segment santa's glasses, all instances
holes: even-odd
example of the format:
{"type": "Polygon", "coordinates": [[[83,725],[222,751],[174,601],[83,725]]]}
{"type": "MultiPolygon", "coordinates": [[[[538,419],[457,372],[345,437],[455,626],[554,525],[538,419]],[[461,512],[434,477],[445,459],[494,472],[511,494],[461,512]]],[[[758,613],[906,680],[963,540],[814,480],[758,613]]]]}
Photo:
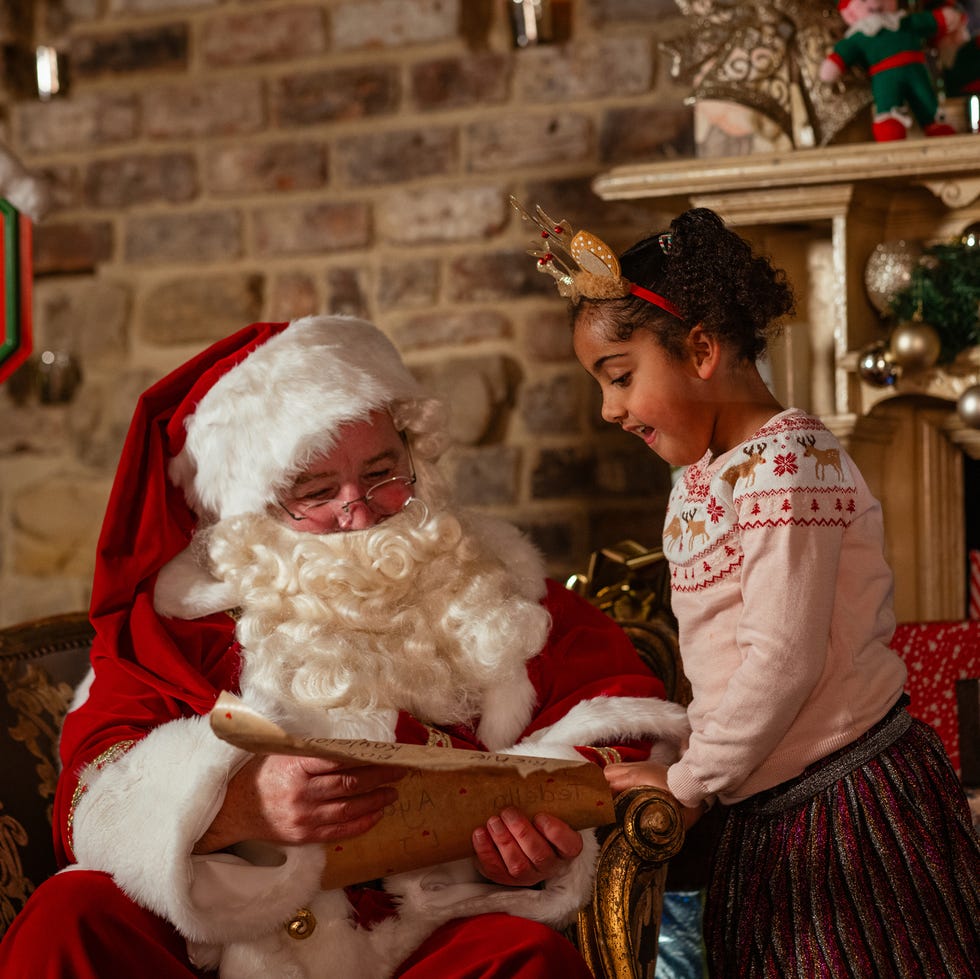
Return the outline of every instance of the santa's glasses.
{"type": "Polygon", "coordinates": [[[363,496],[343,502],[337,498],[291,502],[289,507],[280,501],[279,505],[291,519],[298,522],[307,519],[312,519],[322,526],[338,526],[344,518],[349,517],[351,507],[362,502],[374,515],[384,517],[391,516],[405,509],[414,497],[412,489],[417,479],[409,442],[404,432],[398,434],[405,446],[409,475],[389,477],[369,487],[363,496]]]}

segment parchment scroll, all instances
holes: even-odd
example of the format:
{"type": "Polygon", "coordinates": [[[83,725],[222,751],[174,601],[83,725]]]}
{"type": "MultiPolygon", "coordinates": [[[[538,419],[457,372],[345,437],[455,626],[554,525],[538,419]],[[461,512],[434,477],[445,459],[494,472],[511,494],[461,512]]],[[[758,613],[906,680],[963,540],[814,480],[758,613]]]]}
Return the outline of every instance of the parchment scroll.
{"type": "Polygon", "coordinates": [[[610,790],[598,765],[585,762],[363,740],[306,738],[291,735],[229,693],[221,693],[209,717],[216,736],[255,754],[290,754],[324,758],[350,766],[379,763],[407,768],[406,776],[395,784],[399,797],[375,826],[359,837],[328,844],[322,882],[324,888],[336,888],[471,855],[471,832],[506,806],[514,806],[532,817],[540,812],[550,812],[578,830],[613,822],[614,809],[610,790]]]}

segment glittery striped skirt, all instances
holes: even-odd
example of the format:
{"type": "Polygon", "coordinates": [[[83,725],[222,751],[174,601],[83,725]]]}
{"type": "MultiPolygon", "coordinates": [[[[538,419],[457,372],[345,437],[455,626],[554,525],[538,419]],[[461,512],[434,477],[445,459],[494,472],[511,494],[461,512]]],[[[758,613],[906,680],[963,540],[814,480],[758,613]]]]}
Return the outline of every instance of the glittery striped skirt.
{"type": "Polygon", "coordinates": [[[881,722],[853,743],[810,766],[801,776],[729,808],[722,831],[706,899],[704,929],[711,979],[778,979],[923,977],[927,979],[976,979],[980,974],[980,846],[962,789],[937,734],[928,726],[906,714],[904,697],[881,722]]]}

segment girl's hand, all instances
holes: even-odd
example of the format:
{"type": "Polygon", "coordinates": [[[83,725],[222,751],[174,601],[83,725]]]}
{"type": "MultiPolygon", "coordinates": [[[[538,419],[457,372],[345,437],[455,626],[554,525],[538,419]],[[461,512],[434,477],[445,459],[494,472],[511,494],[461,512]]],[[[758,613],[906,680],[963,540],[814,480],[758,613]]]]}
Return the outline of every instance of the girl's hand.
{"type": "Polygon", "coordinates": [[[667,780],[667,769],[665,765],[649,761],[642,762],[629,762],[607,765],[603,770],[603,774],[615,794],[619,794],[627,788],[645,786],[655,787],[668,791],[667,780]]]}
{"type": "MultiPolygon", "coordinates": [[[[666,766],[654,762],[646,761],[614,764],[607,766],[602,770],[615,795],[629,788],[650,786],[669,792],[666,766]]],[[[675,802],[681,810],[681,815],[685,830],[689,830],[707,811],[707,805],[703,802],[693,807],[685,806],[675,798],[675,802]]]]}
{"type": "Polygon", "coordinates": [[[582,852],[583,842],[580,834],[561,819],[547,814],[539,814],[532,820],[515,808],[509,807],[487,822],[486,826],[475,830],[472,838],[477,867],[482,875],[493,882],[508,886],[531,886],[555,876],[564,869],[568,861],[582,852]]]}
{"type": "Polygon", "coordinates": [[[261,840],[290,845],[341,840],[362,834],[380,820],[385,806],[396,802],[397,790],[387,784],[403,777],[404,769],[374,765],[345,768],[334,762],[308,757],[277,755],[253,756],[231,779],[221,808],[211,825],[194,847],[194,853],[214,852],[245,840],[261,840]]]}

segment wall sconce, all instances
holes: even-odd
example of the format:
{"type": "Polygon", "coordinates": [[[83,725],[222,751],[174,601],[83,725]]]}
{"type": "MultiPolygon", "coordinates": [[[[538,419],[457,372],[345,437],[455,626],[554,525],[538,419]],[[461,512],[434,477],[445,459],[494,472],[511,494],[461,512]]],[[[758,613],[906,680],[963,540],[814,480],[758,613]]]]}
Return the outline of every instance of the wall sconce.
{"type": "Polygon", "coordinates": [[[42,405],[65,405],[72,401],[83,379],[80,365],[75,355],[67,351],[47,349],[30,357],[10,376],[5,385],[14,404],[22,405],[35,400],[42,405]]]}
{"type": "Polygon", "coordinates": [[[514,46],[520,48],[547,43],[558,43],[566,40],[570,37],[571,17],[571,0],[505,0],[509,9],[509,18],[514,46]]]}
{"type": "Polygon", "coordinates": [[[71,401],[82,379],[80,366],[76,358],[69,352],[45,350],[40,353],[35,366],[35,386],[40,404],[64,404],[71,401]]]}
{"type": "Polygon", "coordinates": [[[66,34],[73,15],[67,10],[67,0],[1,0],[0,7],[4,11],[0,16],[0,84],[8,97],[46,101],[66,94],[67,78],[66,34]]]}
{"type": "Polygon", "coordinates": [[[59,53],[55,47],[48,45],[41,45],[36,48],[35,54],[37,97],[42,101],[47,101],[54,97],[64,94],[67,87],[67,60],[65,55],[59,53]]]}
{"type": "Polygon", "coordinates": [[[53,46],[41,45],[33,49],[14,45],[3,45],[0,49],[0,81],[16,99],[36,98],[45,101],[67,94],[67,57],[53,46]]]}

